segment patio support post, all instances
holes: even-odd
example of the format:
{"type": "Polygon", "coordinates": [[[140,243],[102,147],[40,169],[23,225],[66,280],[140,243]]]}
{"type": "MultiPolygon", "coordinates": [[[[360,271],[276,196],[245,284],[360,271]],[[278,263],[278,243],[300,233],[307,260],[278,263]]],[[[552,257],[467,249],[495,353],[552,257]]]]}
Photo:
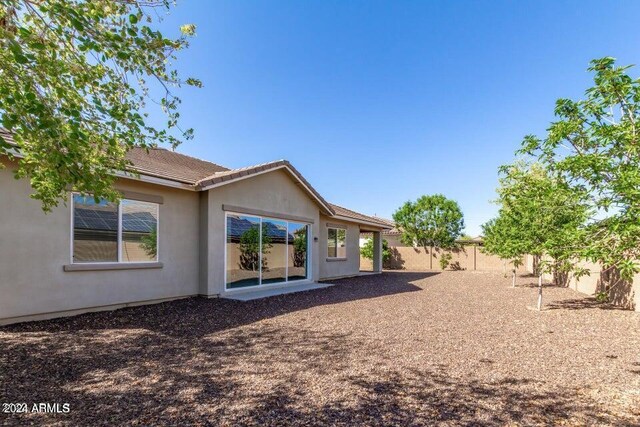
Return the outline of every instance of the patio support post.
{"type": "Polygon", "coordinates": [[[382,239],[381,232],[373,232],[373,272],[382,272],[382,239]]]}

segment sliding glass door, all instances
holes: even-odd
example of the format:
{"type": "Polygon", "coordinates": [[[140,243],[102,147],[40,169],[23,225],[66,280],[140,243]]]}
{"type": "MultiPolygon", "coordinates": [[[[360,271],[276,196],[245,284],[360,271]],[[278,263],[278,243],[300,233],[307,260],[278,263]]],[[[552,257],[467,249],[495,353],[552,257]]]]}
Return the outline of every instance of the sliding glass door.
{"type": "Polygon", "coordinates": [[[308,264],[308,251],[307,247],[308,243],[308,226],[305,224],[290,222],[288,225],[288,241],[287,260],[288,264],[287,269],[287,279],[291,281],[296,280],[301,280],[307,278],[308,274],[307,266],[308,264]]]}
{"type": "Polygon", "coordinates": [[[227,218],[226,261],[226,270],[227,288],[238,288],[252,286],[258,286],[260,283],[260,218],[240,215],[229,216],[227,218]]]}
{"type": "Polygon", "coordinates": [[[226,213],[226,289],[245,288],[307,279],[309,276],[308,259],[309,224],[240,214],[226,213]]]}
{"type": "Polygon", "coordinates": [[[263,219],[262,222],[262,284],[286,282],[287,236],[287,225],[286,221],[282,221],[269,219],[263,219]]]}

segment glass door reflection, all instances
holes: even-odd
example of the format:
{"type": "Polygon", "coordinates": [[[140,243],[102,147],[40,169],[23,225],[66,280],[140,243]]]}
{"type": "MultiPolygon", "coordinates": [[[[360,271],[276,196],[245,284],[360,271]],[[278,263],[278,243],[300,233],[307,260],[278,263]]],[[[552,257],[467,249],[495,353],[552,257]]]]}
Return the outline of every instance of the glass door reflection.
{"type": "Polygon", "coordinates": [[[287,278],[289,281],[306,279],[308,275],[308,226],[305,224],[289,222],[288,225],[288,274],[287,278]]]}
{"type": "Polygon", "coordinates": [[[286,281],[287,237],[287,222],[283,221],[263,218],[262,223],[262,284],[277,283],[286,281]]]}
{"type": "Polygon", "coordinates": [[[240,215],[233,215],[229,214],[227,218],[226,267],[226,284],[228,289],[255,286],[260,285],[260,267],[261,263],[260,244],[261,237],[260,228],[260,218],[240,215]]]}

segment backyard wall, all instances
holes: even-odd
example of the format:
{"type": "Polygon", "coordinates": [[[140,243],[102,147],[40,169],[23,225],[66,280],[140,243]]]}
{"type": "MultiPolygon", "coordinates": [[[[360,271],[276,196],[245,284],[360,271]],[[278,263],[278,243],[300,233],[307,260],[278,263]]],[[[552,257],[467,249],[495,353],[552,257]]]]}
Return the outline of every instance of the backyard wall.
{"type": "MultiPolygon", "coordinates": [[[[616,270],[603,271],[600,265],[585,261],[578,266],[585,268],[589,271],[589,275],[581,277],[578,281],[574,278],[569,278],[566,286],[579,292],[590,295],[594,295],[600,292],[607,292],[609,295],[609,300],[616,305],[626,308],[640,311],[640,274],[637,274],[632,282],[622,282],[618,283],[618,274],[616,270]]],[[[528,254],[525,258],[525,267],[527,272],[533,273],[536,269],[536,257],[528,254]]],[[[552,274],[543,274],[543,280],[547,282],[554,282],[554,278],[552,274]]]]}
{"type": "MultiPolygon", "coordinates": [[[[417,271],[436,270],[440,270],[440,266],[439,261],[444,253],[450,253],[452,257],[449,268],[451,270],[505,271],[505,263],[505,262],[496,256],[485,254],[480,246],[474,244],[468,245],[463,245],[460,250],[451,251],[447,251],[437,248],[418,248],[405,246],[392,236],[383,235],[383,238],[388,241],[391,254],[391,259],[383,265],[385,269],[400,269],[417,271]]],[[[361,258],[361,270],[370,270],[372,266],[370,259],[361,258]]],[[[519,268],[519,271],[524,271],[524,266],[519,268]]],[[[508,264],[506,268],[511,269],[512,267],[508,264]]]]}

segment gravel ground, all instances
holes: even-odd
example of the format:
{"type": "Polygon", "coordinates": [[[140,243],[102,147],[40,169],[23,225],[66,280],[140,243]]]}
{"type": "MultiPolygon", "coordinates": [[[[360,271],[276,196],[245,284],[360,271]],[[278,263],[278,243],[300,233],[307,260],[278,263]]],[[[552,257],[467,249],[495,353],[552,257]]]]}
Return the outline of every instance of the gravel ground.
{"type": "Polygon", "coordinates": [[[331,288],[246,302],[199,298],[0,328],[0,402],[53,403],[70,403],[69,414],[0,414],[1,424],[100,425],[435,425],[640,425],[640,314],[598,304],[567,288],[545,287],[545,311],[531,310],[536,300],[535,278],[520,277],[515,290],[501,274],[461,271],[440,273],[394,272],[337,281],[331,288]]]}

